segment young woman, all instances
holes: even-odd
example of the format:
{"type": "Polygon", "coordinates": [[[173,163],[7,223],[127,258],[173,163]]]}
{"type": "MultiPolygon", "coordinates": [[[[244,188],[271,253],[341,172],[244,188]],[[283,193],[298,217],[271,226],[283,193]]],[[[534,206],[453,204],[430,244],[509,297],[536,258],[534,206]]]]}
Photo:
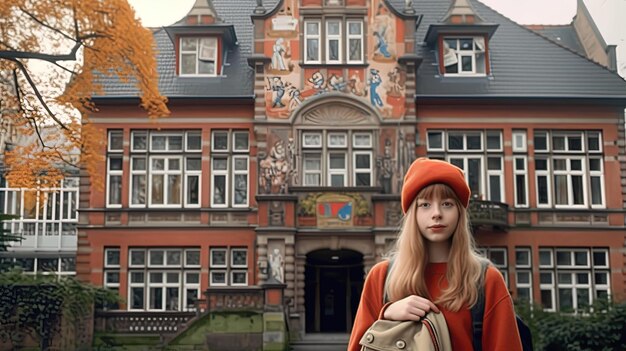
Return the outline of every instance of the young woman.
{"type": "MultiPolygon", "coordinates": [[[[478,294],[477,282],[482,278],[481,261],[485,260],[475,252],[473,239],[468,226],[467,207],[469,203],[470,191],[462,170],[444,161],[421,158],[411,164],[405,177],[401,195],[402,210],[405,214],[404,222],[391,257],[394,263],[388,277],[386,290],[389,302],[383,305],[388,261],[380,262],[373,267],[367,276],[353,327],[348,350],[353,351],[360,350],[359,341],[367,329],[378,319],[402,321],[418,321],[428,313],[443,313],[448,326],[453,349],[462,351],[473,350],[470,308],[476,303],[478,294]]],[[[490,265],[484,278],[485,309],[483,323],[482,346],[483,351],[508,350],[522,350],[511,297],[500,272],[490,265]]]]}

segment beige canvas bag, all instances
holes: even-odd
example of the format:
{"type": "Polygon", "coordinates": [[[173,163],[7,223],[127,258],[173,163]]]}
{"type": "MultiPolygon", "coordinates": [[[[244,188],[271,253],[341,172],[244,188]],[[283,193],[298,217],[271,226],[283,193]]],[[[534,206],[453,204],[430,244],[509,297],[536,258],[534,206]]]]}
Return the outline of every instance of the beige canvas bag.
{"type": "Polygon", "coordinates": [[[360,341],[361,351],[397,351],[401,350],[422,351],[452,351],[451,343],[448,328],[443,313],[429,313],[420,322],[410,321],[403,321],[377,320],[365,333],[360,341]]]}

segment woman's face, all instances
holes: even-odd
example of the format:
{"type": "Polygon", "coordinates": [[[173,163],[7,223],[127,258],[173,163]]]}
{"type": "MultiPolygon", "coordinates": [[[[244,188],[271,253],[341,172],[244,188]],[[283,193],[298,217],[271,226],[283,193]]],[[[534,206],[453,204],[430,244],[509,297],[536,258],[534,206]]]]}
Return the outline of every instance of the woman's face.
{"type": "Polygon", "coordinates": [[[417,209],[416,217],[419,230],[424,239],[431,242],[443,242],[449,240],[457,227],[459,216],[459,210],[456,201],[451,198],[441,198],[435,195],[430,199],[417,199],[417,209]]]}

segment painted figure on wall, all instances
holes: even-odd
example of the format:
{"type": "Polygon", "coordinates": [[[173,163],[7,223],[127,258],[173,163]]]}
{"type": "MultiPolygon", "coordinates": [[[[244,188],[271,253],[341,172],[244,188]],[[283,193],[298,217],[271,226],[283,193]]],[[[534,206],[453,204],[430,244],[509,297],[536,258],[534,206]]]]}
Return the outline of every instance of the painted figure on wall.
{"type": "Polygon", "coordinates": [[[284,107],[286,106],[282,103],[282,99],[285,94],[285,87],[280,77],[273,77],[272,79],[268,78],[268,81],[270,86],[268,90],[270,90],[274,92],[272,103],[272,108],[279,107],[284,107]]]}
{"type": "Polygon", "coordinates": [[[406,72],[398,67],[396,66],[387,74],[389,78],[389,82],[388,86],[387,95],[397,97],[402,97],[405,88],[406,78],[406,72]]]}
{"type": "Polygon", "coordinates": [[[290,98],[288,107],[290,112],[292,111],[302,104],[302,99],[300,90],[295,87],[295,86],[291,85],[289,88],[289,92],[288,93],[290,98]]]}
{"type": "Polygon", "coordinates": [[[395,59],[395,51],[393,48],[395,37],[395,33],[394,20],[389,11],[381,1],[378,5],[372,24],[372,33],[375,40],[373,59],[379,61],[391,61],[395,59]]]}
{"type": "Polygon", "coordinates": [[[334,91],[344,91],[347,85],[348,84],[344,81],[343,77],[339,77],[335,74],[332,74],[329,79],[329,84],[330,88],[334,91]]]}
{"type": "Polygon", "coordinates": [[[322,73],[318,71],[317,71],[313,73],[313,74],[308,80],[308,81],[313,87],[313,88],[317,90],[316,95],[318,94],[322,94],[325,90],[325,79],[322,73]]]}
{"type": "Polygon", "coordinates": [[[376,107],[383,107],[383,102],[377,91],[377,87],[378,88],[382,82],[382,80],[377,69],[370,69],[370,77],[368,82],[370,86],[370,100],[372,105],[376,107]]]}
{"type": "Polygon", "coordinates": [[[350,77],[350,79],[348,83],[348,85],[350,92],[357,96],[363,96],[363,97],[367,96],[367,92],[366,85],[363,81],[360,76],[357,72],[354,72],[350,77]]]}

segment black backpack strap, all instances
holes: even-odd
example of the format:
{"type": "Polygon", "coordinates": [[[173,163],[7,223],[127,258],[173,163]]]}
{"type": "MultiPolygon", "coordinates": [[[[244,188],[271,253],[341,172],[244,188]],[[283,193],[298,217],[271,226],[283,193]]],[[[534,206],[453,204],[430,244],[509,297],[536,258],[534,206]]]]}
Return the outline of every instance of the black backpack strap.
{"type": "Polygon", "coordinates": [[[471,315],[473,334],[473,345],[474,351],[482,351],[482,339],[483,323],[485,304],[484,288],[484,284],[488,263],[487,261],[481,261],[481,275],[482,279],[479,281],[478,292],[478,298],[476,303],[471,309],[471,315]]]}
{"type": "Polygon", "coordinates": [[[383,305],[387,304],[389,301],[388,295],[387,292],[387,286],[389,274],[391,270],[394,261],[392,260],[394,259],[389,259],[389,263],[387,269],[385,278],[385,282],[383,288],[383,305]]]}

